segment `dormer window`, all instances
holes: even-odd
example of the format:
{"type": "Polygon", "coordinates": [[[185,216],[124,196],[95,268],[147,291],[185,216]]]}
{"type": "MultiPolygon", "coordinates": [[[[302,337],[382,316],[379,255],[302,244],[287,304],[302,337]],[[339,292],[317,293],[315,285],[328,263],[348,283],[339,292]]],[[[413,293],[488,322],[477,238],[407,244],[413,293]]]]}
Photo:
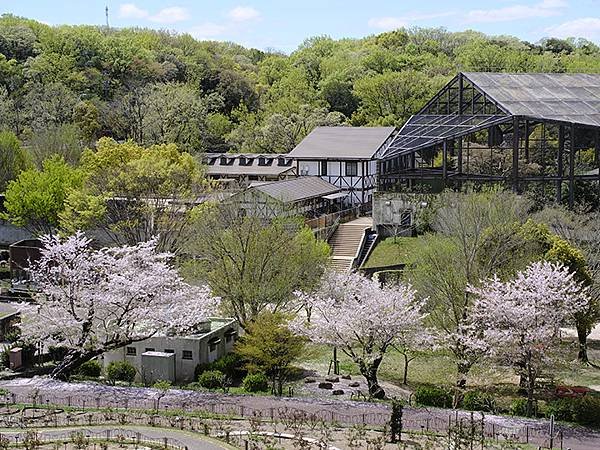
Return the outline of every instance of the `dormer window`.
{"type": "Polygon", "coordinates": [[[278,160],[278,166],[285,166],[287,165],[287,161],[283,157],[279,157],[278,160]]]}
{"type": "Polygon", "coordinates": [[[263,156],[259,157],[259,166],[269,166],[272,164],[273,160],[272,158],[262,157],[263,156]]]}
{"type": "Polygon", "coordinates": [[[233,165],[235,159],[226,157],[221,157],[220,160],[220,165],[224,165],[229,166],[233,165]]]}
{"type": "Polygon", "coordinates": [[[239,165],[242,166],[251,166],[253,163],[253,158],[250,158],[242,156],[239,159],[239,165]]]}
{"type": "Polygon", "coordinates": [[[239,165],[241,166],[245,166],[246,164],[246,158],[244,156],[240,156],[239,159],[239,165]]]}

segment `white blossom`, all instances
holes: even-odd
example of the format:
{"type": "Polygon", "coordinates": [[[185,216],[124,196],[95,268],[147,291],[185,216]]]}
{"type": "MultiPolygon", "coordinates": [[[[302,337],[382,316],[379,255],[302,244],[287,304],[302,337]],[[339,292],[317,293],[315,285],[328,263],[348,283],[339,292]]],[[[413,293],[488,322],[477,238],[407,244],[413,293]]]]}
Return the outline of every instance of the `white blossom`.
{"type": "Polygon", "coordinates": [[[210,316],[218,302],[206,287],[193,287],[183,282],[176,270],[169,264],[170,254],[156,252],[156,239],[136,245],[94,250],[81,232],[65,239],[52,236],[44,237],[40,260],[32,265],[30,271],[32,280],[39,290],[33,305],[22,306],[23,322],[21,327],[24,338],[38,341],[43,340],[45,344],[65,347],[81,355],[91,353],[98,354],[104,351],[120,347],[134,341],[142,340],[161,332],[176,331],[182,332],[191,331],[210,316]]]}
{"type": "Polygon", "coordinates": [[[310,312],[310,321],[300,315],[292,324],[294,330],[308,337],[314,342],[328,344],[339,347],[358,364],[370,387],[377,385],[376,371],[384,355],[391,345],[406,339],[409,334],[417,334],[422,326],[423,313],[421,312],[422,302],[417,301],[415,292],[410,285],[400,284],[382,287],[378,281],[369,279],[356,273],[343,274],[331,271],[325,275],[318,291],[314,293],[295,293],[305,310],[310,312]]]}

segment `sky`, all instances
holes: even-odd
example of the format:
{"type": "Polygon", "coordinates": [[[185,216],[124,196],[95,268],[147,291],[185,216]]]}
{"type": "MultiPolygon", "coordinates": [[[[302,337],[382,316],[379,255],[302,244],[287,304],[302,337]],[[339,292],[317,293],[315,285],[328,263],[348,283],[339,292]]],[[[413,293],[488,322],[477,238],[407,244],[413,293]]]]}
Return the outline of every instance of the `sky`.
{"type": "Polygon", "coordinates": [[[53,25],[66,24],[88,24],[101,25],[105,23],[105,6],[109,8],[110,26],[121,27],[135,26],[186,32],[199,39],[225,40],[260,49],[273,49],[290,53],[309,36],[327,35],[336,38],[365,36],[402,27],[444,27],[451,31],[476,30],[492,35],[512,35],[531,42],[536,42],[545,37],[583,37],[600,44],[600,0],[424,0],[420,2],[412,0],[211,0],[51,0],[0,0],[0,11],[34,19],[53,25]]]}

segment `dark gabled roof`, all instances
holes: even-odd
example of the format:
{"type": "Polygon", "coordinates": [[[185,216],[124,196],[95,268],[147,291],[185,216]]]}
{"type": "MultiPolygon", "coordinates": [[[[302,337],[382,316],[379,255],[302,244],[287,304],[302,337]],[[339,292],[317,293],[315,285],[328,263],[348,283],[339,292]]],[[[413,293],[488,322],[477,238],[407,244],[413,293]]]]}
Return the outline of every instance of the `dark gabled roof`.
{"type": "Polygon", "coordinates": [[[548,120],[553,120],[584,125],[600,126],[600,74],[534,73],[520,73],[516,74],[502,73],[476,73],[468,72],[462,74],[488,96],[496,102],[511,115],[525,116],[548,120]]]}
{"type": "Polygon", "coordinates": [[[205,168],[207,175],[238,176],[244,175],[251,176],[275,176],[282,175],[287,172],[294,173],[296,168],[292,165],[291,159],[287,158],[287,154],[249,154],[207,153],[203,158],[206,165],[205,168]],[[258,161],[263,160],[267,163],[262,166],[258,161]],[[242,160],[248,161],[248,164],[241,164],[242,160]],[[222,160],[228,161],[228,164],[222,164],[222,160]],[[279,160],[284,161],[283,165],[279,164],[279,160]]]}
{"type": "Polygon", "coordinates": [[[318,177],[299,177],[293,179],[273,182],[269,182],[254,186],[251,189],[261,192],[273,198],[286,203],[293,203],[304,200],[321,197],[334,193],[339,192],[340,188],[318,177]]]}
{"type": "Polygon", "coordinates": [[[289,158],[302,159],[371,159],[395,131],[395,127],[341,127],[317,127],[288,154],[289,158]]]}

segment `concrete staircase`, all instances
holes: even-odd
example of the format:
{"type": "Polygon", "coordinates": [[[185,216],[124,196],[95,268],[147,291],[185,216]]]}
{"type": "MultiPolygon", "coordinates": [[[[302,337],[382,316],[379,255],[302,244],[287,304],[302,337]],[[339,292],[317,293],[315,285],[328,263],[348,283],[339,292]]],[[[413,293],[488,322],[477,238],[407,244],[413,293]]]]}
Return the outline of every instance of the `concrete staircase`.
{"type": "Polygon", "coordinates": [[[340,224],[329,240],[329,244],[332,250],[331,263],[331,267],[335,270],[341,272],[348,272],[352,270],[353,262],[359,253],[365,229],[372,228],[372,217],[362,217],[346,223],[340,224]]]}

